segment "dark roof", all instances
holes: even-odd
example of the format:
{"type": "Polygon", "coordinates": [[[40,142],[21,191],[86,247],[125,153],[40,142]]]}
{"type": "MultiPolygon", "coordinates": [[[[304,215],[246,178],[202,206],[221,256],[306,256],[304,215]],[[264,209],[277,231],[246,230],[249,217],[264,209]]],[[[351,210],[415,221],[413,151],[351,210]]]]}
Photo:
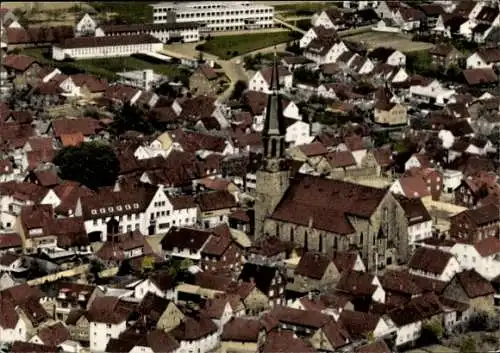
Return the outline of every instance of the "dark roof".
{"type": "Polygon", "coordinates": [[[66,39],[60,43],[54,46],[65,49],[82,48],[96,47],[113,46],[127,45],[144,44],[150,44],[161,43],[161,41],[150,35],[123,35],[118,36],[89,37],[81,37],[66,39]]]}
{"type": "Polygon", "coordinates": [[[160,290],[167,291],[175,287],[175,278],[170,274],[166,271],[160,271],[153,274],[149,277],[149,280],[155,284],[160,290]]]}
{"type": "Polygon", "coordinates": [[[432,219],[427,209],[422,202],[420,198],[407,198],[403,196],[397,196],[398,201],[404,210],[406,216],[408,220],[408,226],[429,221],[432,219]]]}
{"type": "Polygon", "coordinates": [[[498,17],[500,10],[497,6],[492,7],[488,6],[484,6],[475,18],[476,20],[477,21],[486,22],[490,24],[498,17]]]}
{"type": "Polygon", "coordinates": [[[64,134],[81,133],[85,136],[91,136],[96,134],[104,128],[98,120],[91,118],[66,118],[60,119],[52,120],[51,125],[53,132],[54,136],[59,138],[64,134]]]}
{"type": "Polygon", "coordinates": [[[108,34],[115,34],[133,32],[141,32],[146,31],[150,32],[163,31],[174,31],[187,29],[196,28],[200,27],[200,23],[196,22],[179,22],[175,23],[141,23],[118,25],[103,25],[98,27],[108,34]]]}
{"type": "Polygon", "coordinates": [[[203,246],[209,239],[211,235],[211,232],[190,228],[182,227],[172,227],[161,240],[162,249],[164,250],[171,251],[175,248],[182,249],[190,249],[196,251],[200,250],[203,246]]]}
{"type": "Polygon", "coordinates": [[[449,262],[453,257],[450,253],[439,250],[426,247],[418,247],[409,262],[407,266],[411,269],[418,270],[438,275],[442,274],[449,262]]]}
{"type": "Polygon", "coordinates": [[[199,340],[217,332],[217,327],[211,319],[202,316],[198,318],[188,317],[190,316],[185,316],[181,324],[169,332],[172,335],[179,341],[185,340],[190,341],[199,340]]]}
{"type": "Polygon", "coordinates": [[[311,345],[304,340],[300,338],[292,331],[271,331],[266,337],[265,341],[260,348],[259,353],[312,353],[316,351],[311,345]]]}
{"type": "Polygon", "coordinates": [[[346,216],[355,216],[369,219],[388,191],[337,180],[327,179],[319,177],[298,174],[292,181],[289,188],[271,216],[272,219],[308,226],[312,222],[313,228],[320,229],[339,234],[351,234],[356,232],[346,216]],[[330,200],[336,200],[335,204],[330,200]]]}
{"type": "MultiPolygon", "coordinates": [[[[495,293],[495,290],[491,284],[473,269],[469,270],[463,271],[455,275],[455,278],[458,283],[464,290],[466,294],[469,298],[475,298],[490,295],[495,293]]],[[[453,283],[453,279],[452,281],[449,283],[453,283]]]]}
{"type": "Polygon", "coordinates": [[[500,60],[500,48],[492,47],[494,48],[481,48],[476,51],[477,54],[486,61],[489,62],[499,62],[500,60]]]}
{"type": "Polygon", "coordinates": [[[494,222],[500,220],[500,210],[497,204],[487,204],[487,205],[473,209],[469,209],[462,212],[454,216],[465,215],[471,219],[475,224],[479,226],[494,222]]]}
{"type": "Polygon", "coordinates": [[[314,279],[318,280],[322,279],[328,267],[332,262],[332,261],[327,254],[316,252],[307,252],[302,255],[298,264],[295,270],[295,274],[314,279]]]}
{"type": "Polygon", "coordinates": [[[378,286],[372,284],[374,276],[368,273],[364,272],[351,270],[343,272],[341,278],[340,278],[336,288],[336,291],[347,293],[360,297],[367,297],[371,296],[374,292],[378,286]]]}
{"type": "Polygon", "coordinates": [[[15,341],[12,345],[11,350],[9,350],[13,353],[55,353],[59,351],[57,347],[55,346],[51,346],[38,344],[19,341],[15,341]]]}
{"type": "Polygon", "coordinates": [[[355,353],[391,353],[391,352],[384,340],[380,340],[375,342],[366,344],[362,346],[357,347],[354,352],[355,353]]]}
{"type": "Polygon", "coordinates": [[[275,277],[280,274],[277,273],[279,270],[275,267],[265,265],[261,265],[250,263],[245,263],[241,272],[239,276],[239,279],[246,282],[254,282],[257,288],[262,292],[267,295],[272,287],[272,282],[275,277]]]}
{"type": "Polygon", "coordinates": [[[259,334],[262,329],[263,331],[263,326],[259,320],[251,319],[247,318],[233,317],[230,321],[225,324],[223,330],[221,337],[221,341],[251,342],[257,343],[259,338],[259,334]]]}
{"type": "Polygon", "coordinates": [[[442,313],[443,309],[438,297],[433,293],[427,293],[413,299],[402,307],[389,312],[389,316],[394,323],[399,327],[427,319],[439,314],[442,313]]]}
{"type": "Polygon", "coordinates": [[[120,298],[108,296],[98,296],[93,300],[88,312],[88,318],[89,322],[96,322],[110,324],[117,324],[126,320],[130,314],[134,309],[135,304],[121,302],[120,298]]]}
{"type": "Polygon", "coordinates": [[[237,206],[236,200],[232,194],[226,190],[221,190],[219,191],[209,192],[200,194],[196,197],[196,201],[199,207],[202,212],[224,209],[233,208],[237,206]]]}
{"type": "Polygon", "coordinates": [[[457,50],[452,44],[448,43],[439,43],[429,50],[429,54],[444,57],[448,56],[451,52],[457,52],[457,50]]]}
{"type": "Polygon", "coordinates": [[[32,65],[37,62],[35,58],[26,55],[16,54],[10,54],[12,55],[7,55],[3,58],[2,65],[7,68],[22,72],[26,71],[32,65]]]}
{"type": "Polygon", "coordinates": [[[387,60],[396,50],[391,48],[381,47],[379,47],[375,49],[368,53],[368,57],[371,59],[374,59],[382,62],[386,62],[387,60]]]}
{"type": "Polygon", "coordinates": [[[51,326],[47,326],[39,330],[37,335],[45,345],[50,346],[57,346],[62,343],[70,339],[70,334],[69,330],[65,327],[63,323],[59,322],[51,326]]]}
{"type": "Polygon", "coordinates": [[[365,338],[367,334],[372,333],[376,327],[380,319],[380,316],[372,313],[359,312],[359,311],[344,310],[340,313],[339,320],[347,330],[354,339],[365,338]]]}
{"type": "Polygon", "coordinates": [[[463,74],[466,81],[468,85],[489,84],[498,82],[498,78],[495,72],[492,68],[477,68],[475,69],[469,69],[463,70],[463,74]]]}
{"type": "Polygon", "coordinates": [[[339,272],[349,271],[353,270],[357,258],[359,254],[358,253],[353,251],[352,252],[342,251],[344,252],[336,251],[335,251],[332,256],[333,261],[335,265],[339,272]]]}
{"type": "Polygon", "coordinates": [[[272,309],[270,314],[276,318],[280,322],[284,324],[288,324],[316,329],[318,329],[322,327],[329,322],[333,320],[332,316],[315,311],[304,311],[299,309],[295,309],[290,307],[277,306],[272,309]]]}

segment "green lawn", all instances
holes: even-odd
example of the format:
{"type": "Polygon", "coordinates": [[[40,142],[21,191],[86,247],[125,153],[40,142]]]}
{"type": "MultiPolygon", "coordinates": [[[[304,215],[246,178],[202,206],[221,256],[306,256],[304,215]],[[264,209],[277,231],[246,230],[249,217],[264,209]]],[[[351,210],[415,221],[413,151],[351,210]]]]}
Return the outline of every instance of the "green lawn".
{"type": "Polygon", "coordinates": [[[100,59],[79,60],[72,62],[63,62],[55,61],[44,56],[42,50],[42,49],[37,48],[24,49],[24,54],[35,57],[39,60],[41,64],[50,65],[64,69],[82,70],[90,74],[109,79],[115,79],[117,72],[132,70],[153,69],[156,73],[165,75],[171,78],[182,75],[182,70],[178,65],[172,64],[161,64],[149,62],[135,57],[120,57],[100,59]]]}
{"type": "Polygon", "coordinates": [[[264,33],[248,34],[228,36],[220,36],[214,37],[203,44],[197,47],[199,50],[207,52],[226,60],[236,56],[239,56],[256,50],[291,41],[297,39],[296,35],[292,32],[272,32],[268,33],[264,33]]]}

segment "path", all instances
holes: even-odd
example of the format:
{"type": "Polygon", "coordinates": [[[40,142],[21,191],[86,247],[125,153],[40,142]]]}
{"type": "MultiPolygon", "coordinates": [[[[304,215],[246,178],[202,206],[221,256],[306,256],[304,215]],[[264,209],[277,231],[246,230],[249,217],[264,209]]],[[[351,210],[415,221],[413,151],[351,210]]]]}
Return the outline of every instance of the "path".
{"type": "Polygon", "coordinates": [[[275,22],[284,26],[294,31],[301,33],[302,35],[307,34],[305,33],[307,32],[302,29],[287,22],[281,18],[280,17],[279,15],[275,15],[274,20],[275,22]]]}

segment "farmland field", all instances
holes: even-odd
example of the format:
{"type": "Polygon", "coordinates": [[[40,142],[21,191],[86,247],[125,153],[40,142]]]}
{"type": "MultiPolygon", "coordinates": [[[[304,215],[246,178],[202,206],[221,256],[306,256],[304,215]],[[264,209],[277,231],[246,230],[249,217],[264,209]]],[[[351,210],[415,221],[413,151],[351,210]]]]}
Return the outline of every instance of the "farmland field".
{"type": "Polygon", "coordinates": [[[400,33],[391,33],[371,31],[367,32],[345,37],[343,39],[349,40],[363,44],[372,49],[382,46],[393,48],[403,52],[422,51],[433,47],[433,43],[420,42],[412,41],[400,33]]]}

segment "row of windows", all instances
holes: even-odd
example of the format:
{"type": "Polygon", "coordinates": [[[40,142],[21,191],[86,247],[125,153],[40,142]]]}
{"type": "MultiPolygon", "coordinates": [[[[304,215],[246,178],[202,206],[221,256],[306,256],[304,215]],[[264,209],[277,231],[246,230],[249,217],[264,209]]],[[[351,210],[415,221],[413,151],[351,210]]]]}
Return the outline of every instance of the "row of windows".
{"type": "MultiPolygon", "coordinates": [[[[213,16],[231,16],[260,14],[269,13],[273,13],[273,9],[269,8],[264,9],[260,9],[240,10],[228,10],[224,11],[204,12],[190,12],[176,13],[176,18],[198,18],[208,16],[212,17],[213,16]]],[[[165,12],[166,9],[155,9],[154,12],[155,13],[165,12]]]]}
{"type": "Polygon", "coordinates": [[[152,44],[137,44],[135,45],[122,45],[114,46],[102,47],[82,48],[70,49],[73,55],[81,55],[98,53],[102,52],[107,53],[126,53],[134,51],[152,51],[152,44]]]}
{"type": "MultiPolygon", "coordinates": [[[[107,211],[110,212],[114,212],[115,208],[117,212],[118,211],[123,211],[123,209],[122,205],[119,205],[114,208],[115,207],[111,206],[107,207],[107,211]]],[[[125,210],[131,210],[132,208],[133,207],[129,204],[126,204],[124,207],[125,210]]],[[[106,213],[106,208],[100,208],[99,211],[101,214],[106,213]]],[[[138,203],[134,203],[133,206],[134,209],[139,209],[139,205],[138,203]]],[[[97,209],[92,209],[91,212],[92,215],[96,215],[97,213],[97,209]]]]}
{"type": "MultiPolygon", "coordinates": [[[[129,220],[127,221],[131,221],[134,216],[135,221],[140,219],[140,214],[129,214],[127,215],[122,215],[121,217],[122,221],[129,220]]],[[[102,222],[103,223],[105,223],[104,220],[100,219],[94,219],[93,221],[93,225],[97,226],[98,225],[102,222]]],[[[119,219],[118,220],[119,222],[120,218],[119,216],[118,216],[114,216],[119,219]]]]}

